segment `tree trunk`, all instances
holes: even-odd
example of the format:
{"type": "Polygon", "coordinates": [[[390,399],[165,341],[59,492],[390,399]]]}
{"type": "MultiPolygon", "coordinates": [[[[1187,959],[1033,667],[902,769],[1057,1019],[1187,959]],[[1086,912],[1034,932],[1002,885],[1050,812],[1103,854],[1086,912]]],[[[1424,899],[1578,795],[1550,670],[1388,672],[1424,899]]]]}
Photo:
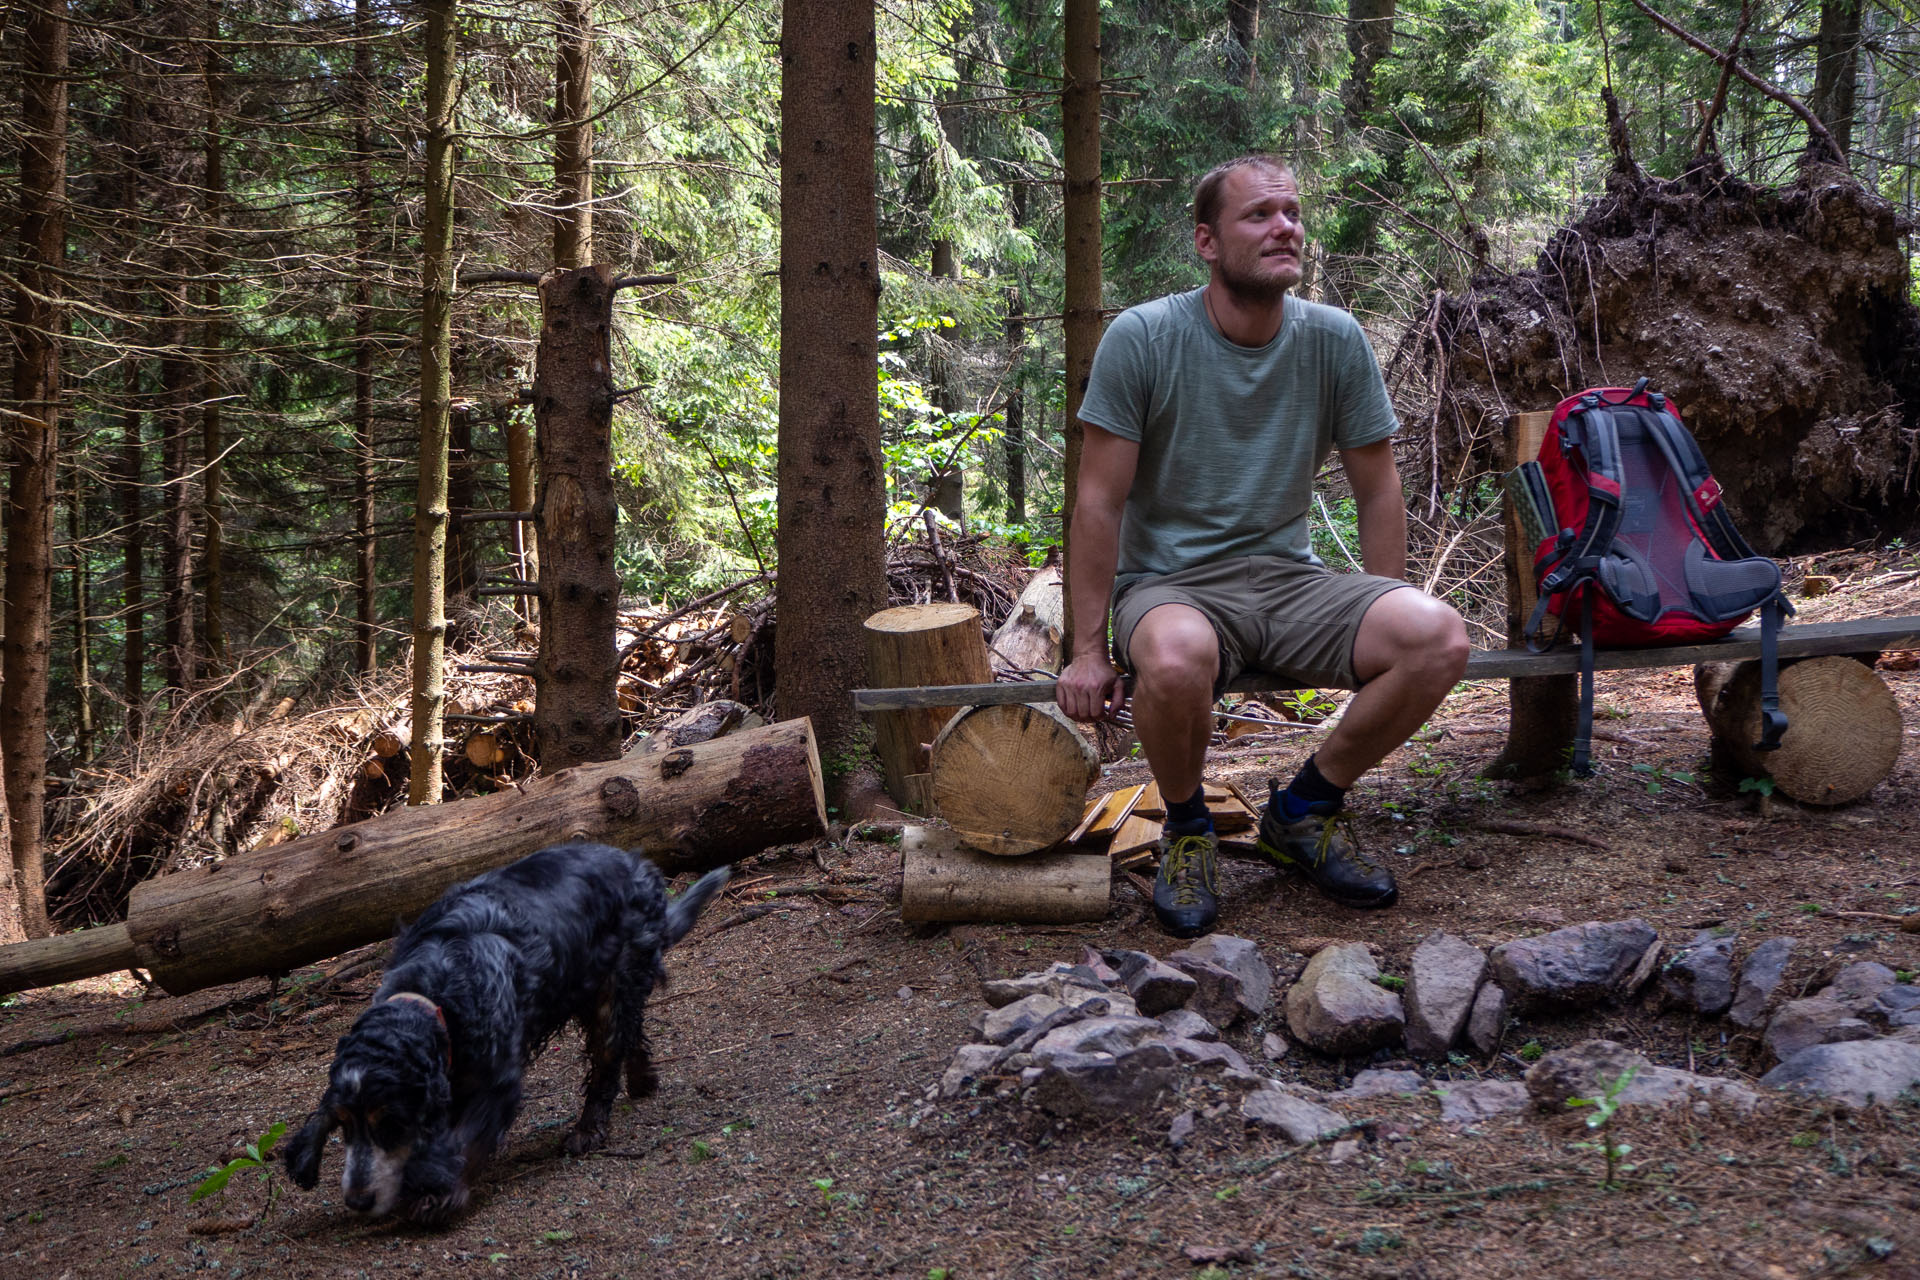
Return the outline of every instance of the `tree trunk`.
{"type": "Polygon", "coordinates": [[[1348,0],[1347,42],[1352,56],[1348,77],[1341,91],[1343,110],[1349,128],[1357,133],[1366,128],[1368,115],[1374,110],[1373,78],[1377,65],[1392,53],[1397,0],[1348,0]]]}
{"type": "Polygon", "coordinates": [[[1850,156],[1852,125],[1855,105],[1863,0],[1821,0],[1814,88],[1808,106],[1830,133],[1843,158],[1850,156]]]}
{"type": "Polygon", "coordinates": [[[163,643],[161,665],[170,705],[178,706],[195,682],[197,653],[194,598],[194,531],[198,516],[200,483],[193,445],[199,433],[190,420],[191,404],[200,389],[193,364],[194,331],[188,318],[184,297],[190,265],[185,253],[173,249],[163,254],[166,347],[161,359],[162,437],[162,482],[166,492],[161,554],[163,643]]]}
{"type": "MultiPolygon", "coordinates": [[[[470,598],[479,584],[476,553],[477,527],[463,524],[463,518],[476,510],[477,461],[473,444],[473,403],[463,399],[451,403],[449,414],[448,500],[449,518],[445,565],[445,590],[448,601],[470,598]]],[[[450,630],[448,644],[464,647],[464,636],[457,642],[450,630]]]]}
{"type": "Polygon", "coordinates": [[[371,48],[372,21],[371,0],[355,0],[353,72],[354,120],[354,153],[351,161],[355,275],[354,294],[354,391],[356,599],[355,672],[363,678],[373,676],[377,662],[376,631],[377,542],[374,526],[375,443],[373,433],[373,384],[374,340],[372,284],[374,232],[373,217],[371,102],[373,72],[371,48]]]}
{"type": "Polygon", "coordinates": [[[10,338],[13,371],[12,410],[4,422],[9,478],[6,517],[4,653],[0,663],[0,744],[8,812],[12,894],[17,916],[0,907],[0,930],[11,936],[43,937],[48,933],[42,846],[46,782],[47,701],[51,644],[52,543],[61,387],[61,305],[67,223],[68,29],[66,0],[47,0],[26,10],[19,62],[25,71],[19,153],[20,254],[12,270],[16,283],[10,338]]]}
{"type": "MultiPolygon", "coordinates": [[[[1102,329],[1101,294],[1101,36],[1098,0],[1066,0],[1063,21],[1065,83],[1063,94],[1064,174],[1064,349],[1066,404],[1064,439],[1062,538],[1071,527],[1084,431],[1077,417],[1102,329]]],[[[1105,629],[1106,619],[1075,619],[1068,600],[1064,643],[1070,650],[1075,626],[1105,629]]],[[[1066,549],[1070,572],[1072,547],[1066,549]]]]}
{"type": "Polygon", "coordinates": [[[555,187],[554,267],[578,269],[593,262],[592,203],[593,127],[591,120],[591,53],[593,34],[591,0],[556,0],[557,44],[554,114],[556,128],[554,169],[555,187]]]}
{"type": "Polygon", "coordinates": [[[456,136],[454,117],[457,31],[454,0],[427,0],[425,109],[427,121],[426,222],[422,269],[418,481],[414,527],[412,718],[409,804],[437,804],[441,799],[446,625],[444,559],[447,524],[448,443],[450,398],[449,371],[452,279],[451,260],[456,136]]]}
{"type": "MultiPolygon", "coordinates": [[[[123,616],[122,699],[125,705],[125,729],[130,745],[137,745],[144,732],[147,605],[145,595],[144,415],[142,411],[141,360],[130,358],[124,363],[121,450],[118,468],[118,515],[123,530],[121,611],[123,616]]],[[[129,345],[144,340],[137,324],[127,323],[129,345]]]]}
{"type": "Polygon", "coordinates": [[[611,268],[603,265],[552,271],[541,280],[542,325],[533,393],[540,477],[536,525],[541,564],[539,649],[535,669],[535,722],[542,770],[549,772],[592,761],[617,759],[621,748],[616,640],[618,585],[614,557],[617,505],[612,481],[610,344],[613,290],[611,268]]]}
{"type": "Polygon", "coordinates": [[[793,720],[695,745],[571,770],[441,808],[411,807],[196,869],[158,877],[136,885],[129,900],[125,949],[113,945],[113,931],[88,931],[24,949],[0,948],[0,993],[78,977],[76,953],[89,955],[97,973],[138,964],[174,995],[251,977],[280,973],[392,935],[395,919],[415,916],[450,885],[564,840],[587,839],[639,850],[669,876],[734,863],[772,845],[810,840],[825,832],[825,813],[817,753],[808,723],[793,720]],[[91,937],[103,932],[105,949],[91,937]]]}
{"type": "Polygon", "coordinates": [[[1006,475],[1006,508],[1008,523],[1022,526],[1026,521],[1027,490],[1026,479],[1025,397],[1022,376],[1023,372],[1025,336],[1023,290],[1016,284],[1006,291],[1007,318],[1005,329],[1009,358],[1008,388],[1004,413],[1003,458],[1006,475]]]}
{"type": "Polygon", "coordinates": [[[782,717],[810,717],[831,765],[829,783],[836,788],[864,753],[863,729],[849,698],[865,670],[862,622],[885,605],[884,551],[885,473],[881,452],[876,379],[879,275],[874,186],[874,112],[875,38],[872,5],[861,0],[792,0],[785,12],[782,38],[780,399],[778,438],[778,622],[775,641],[777,699],[782,717]]]}
{"type": "Polygon", "coordinates": [[[93,762],[96,727],[93,700],[93,676],[90,560],[85,541],[85,493],[82,468],[75,466],[72,470],[72,491],[68,511],[68,539],[72,557],[71,577],[74,613],[74,677],[76,757],[82,766],[93,762]]]}
{"type": "Polygon", "coordinates": [[[205,656],[215,671],[225,669],[227,641],[224,625],[223,520],[223,433],[222,412],[224,367],[221,276],[226,269],[221,230],[227,210],[222,139],[225,65],[220,42],[220,8],[208,8],[204,71],[206,110],[203,138],[207,215],[206,244],[201,268],[204,329],[202,340],[202,507],[204,587],[202,598],[205,656]]]}
{"type": "Polygon", "coordinates": [[[1229,26],[1236,52],[1233,62],[1236,83],[1243,88],[1252,88],[1257,70],[1254,55],[1254,44],[1258,37],[1260,16],[1260,0],[1227,0],[1229,26]]]}

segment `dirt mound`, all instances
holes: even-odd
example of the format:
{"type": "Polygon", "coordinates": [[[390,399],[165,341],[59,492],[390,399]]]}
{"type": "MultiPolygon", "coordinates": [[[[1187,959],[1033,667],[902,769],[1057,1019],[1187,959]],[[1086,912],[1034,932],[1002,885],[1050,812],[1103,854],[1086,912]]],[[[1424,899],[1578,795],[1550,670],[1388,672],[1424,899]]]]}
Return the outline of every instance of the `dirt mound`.
{"type": "Polygon", "coordinates": [[[1509,275],[1483,272],[1465,294],[1437,300],[1429,352],[1443,385],[1435,422],[1435,445],[1453,475],[1495,468],[1503,421],[1511,412],[1544,408],[1587,386],[1629,384],[1644,374],[1676,401],[1713,466],[1741,529],[1761,550],[1775,554],[1910,530],[1920,513],[1912,482],[1920,420],[1920,311],[1913,306],[1903,236],[1912,230],[1893,207],[1838,170],[1811,168],[1793,186],[1767,189],[1728,175],[1715,164],[1671,181],[1614,176],[1606,195],[1550,241],[1534,269],[1509,275]]]}

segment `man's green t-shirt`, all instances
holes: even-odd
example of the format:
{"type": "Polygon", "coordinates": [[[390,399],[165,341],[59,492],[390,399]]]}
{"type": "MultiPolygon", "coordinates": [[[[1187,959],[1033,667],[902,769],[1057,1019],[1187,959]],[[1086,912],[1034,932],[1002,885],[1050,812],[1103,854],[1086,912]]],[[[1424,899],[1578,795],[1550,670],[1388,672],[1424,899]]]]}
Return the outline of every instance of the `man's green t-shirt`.
{"type": "Polygon", "coordinates": [[[1331,451],[1361,447],[1390,437],[1399,427],[1372,351],[1359,325],[1345,311],[1288,296],[1277,336],[1260,348],[1237,347],[1213,328],[1199,289],[1132,307],[1113,320],[1097,349],[1079,418],[1141,445],[1136,475],[1124,509],[1115,586],[1228,558],[1268,554],[1318,564],[1311,550],[1308,523],[1313,478],[1331,451]]]}

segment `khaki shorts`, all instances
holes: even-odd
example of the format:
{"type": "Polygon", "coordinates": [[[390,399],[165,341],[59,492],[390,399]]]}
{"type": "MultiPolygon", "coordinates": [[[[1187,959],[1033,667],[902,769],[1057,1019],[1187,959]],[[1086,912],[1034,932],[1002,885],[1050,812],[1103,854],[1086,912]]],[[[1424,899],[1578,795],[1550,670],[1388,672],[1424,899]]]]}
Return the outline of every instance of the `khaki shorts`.
{"type": "Polygon", "coordinates": [[[1356,573],[1340,573],[1285,558],[1260,556],[1231,559],[1132,582],[1116,596],[1113,606],[1114,653],[1119,664],[1130,669],[1127,653],[1135,626],[1153,608],[1172,602],[1192,606],[1209,619],[1219,640],[1220,668],[1216,691],[1247,670],[1289,677],[1308,688],[1358,688],[1353,669],[1353,650],[1362,618],[1372,603],[1387,592],[1412,585],[1401,580],[1356,573]]]}

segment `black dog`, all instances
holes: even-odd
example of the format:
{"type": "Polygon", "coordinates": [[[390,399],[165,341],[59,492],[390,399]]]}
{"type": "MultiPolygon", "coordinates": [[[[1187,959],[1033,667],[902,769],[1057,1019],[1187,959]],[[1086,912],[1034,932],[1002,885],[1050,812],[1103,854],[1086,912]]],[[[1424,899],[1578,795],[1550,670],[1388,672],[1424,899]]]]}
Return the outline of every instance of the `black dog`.
{"type": "Polygon", "coordinates": [[[706,875],[670,902],[660,872],[642,858],[608,846],[575,841],[552,847],[452,888],[400,935],[373,1003],[339,1042],[320,1107],[282,1148],[290,1175],[303,1189],[315,1187],[327,1134],[343,1128],[347,1156],[341,1184],[348,1208],[379,1217],[401,1206],[416,1220],[439,1223],[465,1206],[471,1181],[496,1148],[521,1104],[523,1073],[536,1052],[572,1018],[584,1028],[589,1065],[581,1116],[563,1144],[570,1155],[601,1148],[623,1066],[630,1096],[646,1096],[657,1087],[642,1019],[649,994],[664,978],[663,953],[687,934],[705,904],[730,876],[725,868],[706,875]]]}

